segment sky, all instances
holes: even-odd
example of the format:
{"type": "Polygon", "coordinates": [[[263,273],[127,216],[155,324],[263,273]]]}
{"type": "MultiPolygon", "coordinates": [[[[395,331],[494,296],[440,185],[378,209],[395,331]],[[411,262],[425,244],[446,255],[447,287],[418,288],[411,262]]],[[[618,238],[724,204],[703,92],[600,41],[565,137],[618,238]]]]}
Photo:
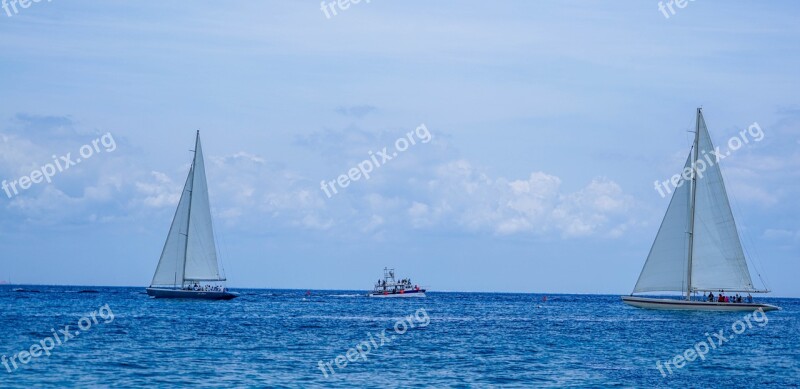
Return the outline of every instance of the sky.
{"type": "Polygon", "coordinates": [[[218,250],[231,287],[367,290],[387,266],[396,268],[398,275],[437,291],[628,294],[633,288],[669,202],[653,186],[681,171],[692,141],[696,108],[702,106],[711,136],[719,146],[757,122],[764,139],[750,141],[720,162],[738,226],[756,280],[762,277],[775,296],[800,297],[800,95],[800,27],[796,22],[800,4],[790,1],[696,1],[662,12],[657,1],[551,2],[511,1],[362,1],[343,9],[326,1],[196,1],[124,2],[55,0],[0,10],[0,179],[10,182],[26,176],[40,180],[10,196],[0,191],[0,281],[29,284],[148,286],[154,273],[191,161],[196,130],[202,138],[218,250]],[[375,156],[380,166],[328,194],[321,187],[375,156]],[[44,179],[30,174],[55,161],[71,166],[44,179]],[[407,149],[392,155],[399,138],[409,140],[407,149]],[[378,156],[386,146],[390,161],[378,156]]]}

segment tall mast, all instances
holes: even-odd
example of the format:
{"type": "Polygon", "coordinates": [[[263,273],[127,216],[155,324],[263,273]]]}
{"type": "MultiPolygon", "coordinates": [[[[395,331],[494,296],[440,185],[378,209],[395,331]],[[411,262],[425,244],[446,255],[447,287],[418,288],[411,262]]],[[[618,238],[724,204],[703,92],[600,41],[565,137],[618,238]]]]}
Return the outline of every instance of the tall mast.
{"type": "Polygon", "coordinates": [[[190,172],[192,175],[192,183],[189,189],[189,198],[187,218],[186,231],[186,237],[184,253],[183,268],[183,277],[182,281],[181,288],[183,288],[185,281],[186,277],[185,273],[186,265],[188,254],[188,250],[189,230],[191,219],[191,215],[192,199],[194,182],[195,168],[196,164],[197,152],[199,141],[199,130],[197,130],[196,141],[193,159],[190,172]]]}
{"type": "Polygon", "coordinates": [[[694,237],[695,211],[697,176],[696,163],[699,157],[699,134],[701,114],[701,108],[697,108],[697,112],[695,138],[693,148],[693,155],[691,163],[692,169],[692,175],[690,207],[689,232],[689,245],[688,256],[687,279],[686,301],[691,300],[692,282],[693,243],[694,237]]]}

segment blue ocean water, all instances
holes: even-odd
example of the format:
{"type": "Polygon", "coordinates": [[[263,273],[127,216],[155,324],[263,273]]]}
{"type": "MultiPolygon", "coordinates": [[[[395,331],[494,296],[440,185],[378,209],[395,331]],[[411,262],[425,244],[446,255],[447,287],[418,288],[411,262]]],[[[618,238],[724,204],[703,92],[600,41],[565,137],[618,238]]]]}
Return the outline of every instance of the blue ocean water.
{"type": "Polygon", "coordinates": [[[424,299],[368,299],[358,291],[317,291],[279,290],[242,290],[240,299],[216,302],[149,299],[142,288],[20,287],[33,291],[14,291],[15,286],[0,286],[0,356],[16,356],[17,370],[0,365],[0,388],[81,386],[98,387],[434,387],[797,387],[800,377],[800,299],[763,299],[783,308],[737,326],[746,313],[695,313],[639,310],[623,305],[618,296],[552,295],[517,294],[431,293],[424,299]],[[681,368],[657,369],[657,360],[665,363],[721,330],[727,341],[681,368]],[[55,336],[69,324],[68,331],[81,333],[22,365],[18,353],[35,345],[51,347],[55,336]],[[78,293],[91,288],[98,293],[78,293]]]}

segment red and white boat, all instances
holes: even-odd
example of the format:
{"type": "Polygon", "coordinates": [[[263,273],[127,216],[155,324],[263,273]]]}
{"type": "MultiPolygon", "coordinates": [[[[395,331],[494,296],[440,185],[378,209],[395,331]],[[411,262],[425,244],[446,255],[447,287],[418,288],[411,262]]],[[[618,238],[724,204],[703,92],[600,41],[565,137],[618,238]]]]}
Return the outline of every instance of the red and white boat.
{"type": "Polygon", "coordinates": [[[401,298],[426,297],[425,292],[427,291],[418,285],[413,284],[410,279],[404,279],[397,281],[395,277],[394,269],[384,268],[384,277],[375,284],[373,291],[368,294],[368,297],[379,298],[401,298]]]}

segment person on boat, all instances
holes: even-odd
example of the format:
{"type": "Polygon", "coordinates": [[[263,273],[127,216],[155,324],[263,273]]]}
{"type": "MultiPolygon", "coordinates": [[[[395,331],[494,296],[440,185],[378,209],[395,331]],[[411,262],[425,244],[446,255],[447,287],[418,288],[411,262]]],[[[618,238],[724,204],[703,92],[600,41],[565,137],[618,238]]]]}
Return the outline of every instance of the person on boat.
{"type": "Polygon", "coordinates": [[[710,292],[708,296],[708,297],[707,301],[710,302],[714,302],[714,296],[713,292],[710,292]]]}
{"type": "Polygon", "coordinates": [[[753,303],[753,299],[752,297],[748,292],[747,301],[749,303],[753,303]]]}

